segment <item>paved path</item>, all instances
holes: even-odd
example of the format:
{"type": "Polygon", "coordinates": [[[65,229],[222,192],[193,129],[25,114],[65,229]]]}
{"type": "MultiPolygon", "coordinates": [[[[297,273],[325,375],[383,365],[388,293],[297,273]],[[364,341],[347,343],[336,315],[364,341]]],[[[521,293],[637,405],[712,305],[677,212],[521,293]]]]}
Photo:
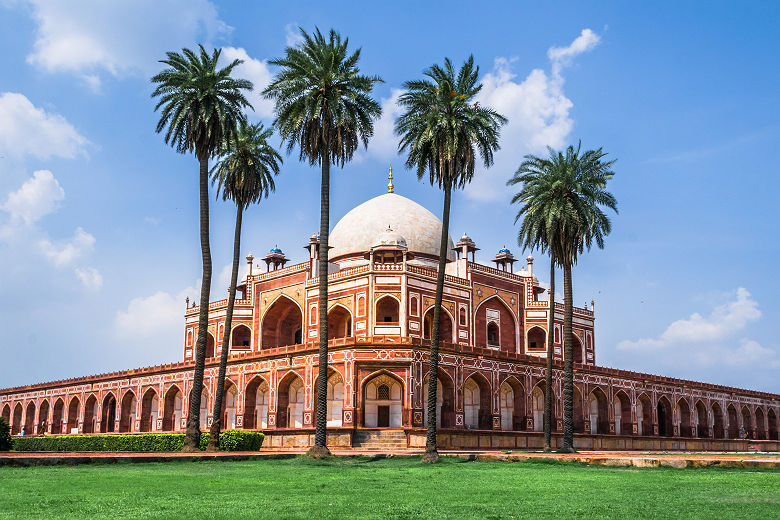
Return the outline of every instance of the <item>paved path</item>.
{"type": "MultiPolygon", "coordinates": [[[[716,466],[721,467],[763,469],[780,469],[780,454],[740,453],[721,453],[621,452],[585,451],[573,454],[484,451],[442,450],[441,454],[461,457],[474,460],[515,462],[538,458],[576,462],[594,465],[648,467],[672,467],[676,468],[716,466]]],[[[209,460],[254,460],[292,457],[304,453],[304,449],[278,450],[265,449],[258,452],[198,452],[192,453],[170,452],[13,452],[0,454],[0,466],[68,465],[124,462],[128,463],[209,460]]],[[[345,449],[334,449],[333,454],[337,456],[367,456],[380,457],[421,455],[421,451],[410,450],[386,452],[345,449]]]]}

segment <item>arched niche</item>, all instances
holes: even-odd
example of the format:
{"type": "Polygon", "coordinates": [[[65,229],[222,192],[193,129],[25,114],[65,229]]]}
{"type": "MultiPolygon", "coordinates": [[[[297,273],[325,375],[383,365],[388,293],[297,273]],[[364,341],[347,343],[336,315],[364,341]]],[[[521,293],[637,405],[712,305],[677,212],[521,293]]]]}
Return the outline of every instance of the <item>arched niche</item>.
{"type": "Polygon", "coordinates": [[[715,438],[721,439],[726,436],[726,431],[725,429],[723,412],[720,406],[717,402],[713,402],[712,406],[713,426],[713,433],[715,438]]]}
{"type": "Polygon", "coordinates": [[[499,296],[492,296],[480,303],[475,312],[474,326],[475,346],[494,348],[509,352],[517,352],[517,319],[514,313],[499,296]]]}
{"type": "Polygon", "coordinates": [[[606,395],[600,388],[596,388],[589,394],[589,404],[590,432],[596,434],[609,434],[608,402],[606,395]]]}
{"type": "Polygon", "coordinates": [[[183,394],[177,385],[173,385],[165,391],[162,429],[165,431],[177,431],[181,429],[183,413],[183,394]]]}
{"type": "Polygon", "coordinates": [[[680,398],[677,403],[677,411],[679,434],[682,437],[693,437],[694,431],[692,427],[691,416],[691,411],[688,403],[685,398],[680,398]]]}
{"type": "Polygon", "coordinates": [[[68,415],[66,431],[67,434],[73,434],[78,433],[79,420],[80,410],[81,403],[78,397],[73,397],[70,402],[68,408],[68,415]]]}
{"type": "Polygon", "coordinates": [[[270,393],[270,389],[266,380],[260,376],[254,376],[245,387],[244,396],[244,428],[249,429],[264,429],[268,427],[268,409],[270,393]]]}
{"type": "Polygon", "coordinates": [[[112,392],[109,392],[104,396],[102,406],[101,424],[100,433],[113,433],[115,429],[116,413],[117,404],[115,396],[112,392]]]}
{"type": "Polygon", "coordinates": [[[244,324],[239,324],[232,328],[231,337],[231,348],[237,350],[251,350],[252,334],[250,327],[244,324]]]}
{"type": "Polygon", "coordinates": [[[464,419],[464,424],[466,428],[473,429],[487,430],[492,429],[491,392],[490,383],[485,377],[478,373],[474,373],[465,380],[463,385],[464,419]]]}
{"type": "Polygon", "coordinates": [[[132,432],[135,428],[135,424],[137,401],[135,394],[129,389],[123,396],[120,407],[120,426],[119,431],[122,433],[132,432]]]}
{"type": "Polygon", "coordinates": [[[48,422],[48,418],[50,410],[48,399],[44,399],[41,403],[38,414],[38,424],[37,433],[42,434],[47,432],[48,422]]]}
{"type": "Polygon", "coordinates": [[[538,326],[535,326],[528,330],[527,335],[527,351],[546,351],[546,331],[542,328],[538,326]]]}
{"type": "MultiPolygon", "coordinates": [[[[453,322],[452,318],[446,308],[442,307],[439,322],[439,341],[455,343],[453,322]]],[[[432,306],[426,311],[423,322],[423,335],[424,339],[431,339],[433,325],[434,307],[432,306]]]]}
{"type": "MultiPolygon", "coordinates": [[[[344,381],[341,375],[333,369],[329,369],[328,374],[326,392],[326,427],[340,427],[343,423],[342,414],[343,410],[344,390],[344,381]]],[[[317,378],[314,386],[313,403],[314,417],[317,417],[318,409],[319,378],[317,378]]]]}
{"type": "Polygon", "coordinates": [[[708,417],[707,408],[701,400],[696,401],[695,409],[697,432],[697,437],[701,438],[705,438],[709,436],[708,429],[708,417]]]}
{"type": "Polygon", "coordinates": [[[277,396],[277,416],[276,423],[278,428],[303,428],[304,393],[304,387],[302,379],[296,373],[290,372],[280,380],[277,396]]]}
{"type": "Polygon", "coordinates": [[[613,401],[613,409],[616,435],[632,435],[632,428],[631,405],[630,398],[623,390],[619,390],[615,395],[613,401]]]}
{"type": "Polygon", "coordinates": [[[659,436],[669,437],[674,435],[673,424],[673,417],[671,404],[665,396],[661,396],[658,400],[657,407],[657,416],[659,428],[659,436]]]}
{"type": "Polygon", "coordinates": [[[63,433],[64,408],[65,408],[64,402],[62,398],[58,398],[55,402],[53,409],[52,426],[52,434],[59,434],[63,433]]]}
{"type": "Polygon", "coordinates": [[[511,431],[525,430],[525,393],[522,385],[513,375],[501,383],[499,390],[499,398],[501,422],[501,429],[511,431]]]}
{"type": "Polygon", "coordinates": [[[352,316],[348,309],[341,305],[334,305],[328,313],[328,340],[353,336],[353,323],[352,316]]]}
{"type": "Polygon", "coordinates": [[[403,383],[392,374],[386,372],[382,372],[364,381],[362,390],[363,400],[363,422],[365,427],[401,427],[403,418],[403,383]]]}
{"type": "MultiPolygon", "coordinates": [[[[436,422],[437,428],[452,428],[455,423],[454,415],[455,411],[455,388],[452,378],[443,370],[439,368],[437,379],[436,408],[436,422]]],[[[423,393],[422,397],[423,417],[423,426],[427,428],[429,414],[428,410],[428,406],[430,379],[430,373],[426,375],[423,384],[423,393]]]]}
{"type": "Polygon", "coordinates": [[[141,411],[140,432],[151,432],[157,430],[157,423],[156,421],[158,412],[159,400],[156,391],[150,388],[144,393],[141,404],[141,411]]]}
{"type": "Polygon", "coordinates": [[[375,302],[376,322],[377,326],[394,326],[399,324],[400,318],[400,305],[398,300],[394,297],[390,295],[384,295],[375,302]]]}
{"type": "Polygon", "coordinates": [[[300,308],[296,302],[285,295],[280,295],[273,303],[264,314],[261,328],[262,336],[261,345],[263,349],[272,348],[283,346],[301,344],[302,339],[303,316],[300,308]]]}
{"type": "Polygon", "coordinates": [[[98,419],[97,399],[94,395],[90,395],[85,402],[83,426],[83,432],[86,434],[95,433],[98,419]]]}
{"type": "Polygon", "coordinates": [[[649,397],[643,393],[637,398],[636,405],[636,413],[638,434],[644,436],[653,436],[652,406],[649,397]]]}

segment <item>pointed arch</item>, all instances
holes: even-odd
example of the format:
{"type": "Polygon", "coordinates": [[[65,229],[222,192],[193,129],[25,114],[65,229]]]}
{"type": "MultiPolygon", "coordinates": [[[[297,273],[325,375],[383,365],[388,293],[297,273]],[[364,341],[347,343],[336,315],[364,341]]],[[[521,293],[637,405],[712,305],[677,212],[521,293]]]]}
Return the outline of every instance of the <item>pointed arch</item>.
{"type": "Polygon", "coordinates": [[[463,387],[464,419],[464,425],[468,428],[473,429],[488,430],[492,429],[492,391],[490,383],[486,377],[479,372],[473,372],[464,381],[463,387]]]}
{"type": "Polygon", "coordinates": [[[497,346],[501,350],[511,352],[517,352],[517,340],[519,332],[518,325],[519,321],[511,306],[504,301],[499,295],[495,294],[484,299],[477,307],[475,311],[474,327],[475,345],[480,347],[491,346],[497,346]],[[491,345],[491,341],[496,341],[498,345],[491,345]],[[495,327],[488,328],[492,322],[495,327]]]}
{"type": "MultiPolygon", "coordinates": [[[[454,426],[455,422],[455,388],[454,381],[447,372],[440,367],[437,373],[437,389],[436,400],[437,422],[437,428],[450,428],[454,426]]],[[[429,370],[424,379],[422,389],[423,427],[427,427],[428,415],[428,407],[429,385],[431,373],[429,370]]]]}
{"type": "Polygon", "coordinates": [[[83,432],[86,434],[95,433],[97,429],[98,415],[97,398],[94,394],[90,394],[85,402],[83,424],[83,432]]]}
{"type": "Polygon", "coordinates": [[[398,325],[400,321],[400,300],[393,295],[389,294],[385,294],[377,299],[374,305],[375,311],[375,321],[377,326],[391,326],[398,325]]]}
{"type": "Polygon", "coordinates": [[[735,439],[739,437],[739,423],[737,411],[735,406],[732,402],[727,407],[728,429],[728,438],[735,439]]]}
{"type": "Polygon", "coordinates": [[[668,398],[663,395],[659,397],[656,407],[657,415],[657,419],[659,427],[659,436],[670,437],[674,435],[672,406],[668,398]]]}
{"type": "Polygon", "coordinates": [[[761,407],[757,406],[754,413],[755,419],[754,438],[761,440],[766,439],[766,435],[764,429],[764,415],[763,411],[761,407]]]}
{"type": "Polygon", "coordinates": [[[277,413],[276,424],[278,428],[303,428],[304,388],[303,379],[295,371],[290,371],[283,377],[280,380],[277,393],[277,413]]]}
{"type": "Polygon", "coordinates": [[[546,339],[547,333],[545,328],[539,325],[535,325],[526,331],[526,339],[527,351],[532,352],[546,351],[547,340],[546,339]]]}
{"type": "Polygon", "coordinates": [[[403,380],[393,373],[386,370],[379,370],[363,378],[361,389],[363,412],[363,426],[370,427],[401,427],[403,422],[403,408],[404,386],[403,380]]]}
{"type": "Polygon", "coordinates": [[[328,340],[353,336],[353,326],[354,322],[352,312],[344,305],[337,303],[332,305],[328,311],[328,340]]]}
{"type": "MultiPolygon", "coordinates": [[[[205,430],[207,426],[208,422],[209,410],[211,410],[210,405],[209,399],[210,395],[208,390],[205,384],[201,388],[201,394],[199,416],[199,426],[201,430],[205,430]]],[[[195,390],[194,387],[190,390],[189,398],[188,402],[192,400],[193,394],[195,390]]]]}
{"type": "Polygon", "coordinates": [[[696,400],[694,411],[695,413],[696,419],[697,437],[701,438],[705,438],[709,436],[709,425],[707,409],[702,400],[696,400]]]}
{"type": "Polygon", "coordinates": [[[499,391],[501,422],[501,430],[521,431],[525,429],[525,391],[521,382],[514,376],[509,376],[500,384],[499,391]]]}
{"type": "MultiPolygon", "coordinates": [[[[453,316],[446,307],[442,305],[442,313],[440,314],[439,325],[439,337],[441,341],[456,343],[454,321],[453,316]]],[[[423,317],[423,339],[431,339],[433,325],[434,305],[430,305],[426,310],[423,317]]]]}
{"type": "Polygon", "coordinates": [[[156,390],[150,387],[144,392],[141,404],[140,432],[151,432],[157,430],[157,419],[159,403],[159,399],[156,390]]]}
{"type": "Polygon", "coordinates": [[[777,414],[774,409],[770,408],[767,413],[768,427],[768,438],[771,440],[778,440],[778,421],[777,414]]]}
{"type": "Polygon", "coordinates": [[[47,433],[48,422],[48,418],[50,410],[49,403],[48,399],[43,399],[39,407],[38,416],[37,433],[40,434],[47,433]]]}
{"type": "Polygon", "coordinates": [[[265,429],[268,425],[268,408],[270,393],[270,388],[266,379],[257,373],[250,379],[245,388],[244,395],[244,419],[243,424],[245,429],[265,429]]]}
{"type": "Polygon", "coordinates": [[[117,403],[115,395],[110,391],[103,397],[102,408],[101,422],[100,433],[113,433],[115,429],[116,413],[117,403]]]}
{"type": "Polygon", "coordinates": [[[70,401],[68,408],[68,415],[66,433],[70,434],[73,433],[78,433],[79,427],[79,419],[81,403],[78,397],[74,396],[70,401]]]}
{"type": "Polygon", "coordinates": [[[583,341],[576,332],[572,332],[572,358],[574,363],[584,363],[584,358],[583,341]]]}
{"type": "Polygon", "coordinates": [[[583,404],[583,394],[576,382],[573,386],[573,427],[574,433],[584,433],[585,427],[583,404]]]}
{"type": "Polygon", "coordinates": [[[613,409],[616,435],[633,435],[631,409],[631,402],[627,393],[623,390],[618,390],[615,394],[613,401],[613,409]]]}
{"type": "MultiPolygon", "coordinates": [[[[344,392],[344,379],[341,373],[332,367],[328,367],[326,385],[326,427],[340,427],[343,423],[342,416],[344,392]]],[[[313,417],[316,417],[318,410],[318,404],[316,396],[318,395],[320,381],[319,377],[315,377],[313,388],[313,417]]]]}
{"type": "Polygon", "coordinates": [[[303,312],[298,302],[284,294],[280,294],[268,307],[261,318],[261,348],[265,349],[302,343],[303,317],[303,312]]]}
{"type": "Polygon", "coordinates": [[[35,419],[36,408],[34,400],[28,402],[25,412],[25,416],[24,425],[25,435],[31,435],[34,433],[35,419]]]}
{"type": "Polygon", "coordinates": [[[137,399],[134,392],[131,390],[127,390],[122,398],[120,409],[120,426],[119,431],[122,433],[132,432],[135,428],[135,424],[137,404],[137,399]]]}
{"type": "Polygon", "coordinates": [[[60,397],[56,400],[53,408],[52,429],[52,434],[59,434],[63,433],[64,410],[65,406],[63,398],[60,397]]]}
{"type": "Polygon", "coordinates": [[[609,434],[608,402],[606,394],[601,388],[597,386],[590,392],[588,401],[589,407],[590,430],[591,434],[609,434]]]}
{"type": "Polygon", "coordinates": [[[647,394],[643,392],[636,398],[636,415],[638,435],[647,436],[653,435],[652,407],[650,399],[647,394]]]}
{"type": "Polygon", "coordinates": [[[11,423],[11,435],[17,435],[21,432],[23,420],[23,408],[21,403],[18,401],[14,407],[13,414],[13,419],[11,423]]]}
{"type": "Polygon", "coordinates": [[[209,331],[207,331],[206,356],[205,354],[206,359],[210,359],[216,356],[216,344],[214,335],[209,331]]]}
{"type": "Polygon", "coordinates": [[[691,418],[691,410],[688,401],[685,397],[681,397],[677,403],[677,412],[679,435],[682,437],[694,437],[694,430],[691,418]]]}
{"type": "MultiPolygon", "coordinates": [[[[533,431],[539,432],[544,431],[544,419],[545,397],[545,381],[543,380],[535,385],[531,392],[531,403],[533,422],[533,431]]],[[[557,402],[555,392],[553,387],[552,391],[553,415],[553,423],[551,426],[551,431],[557,431],[557,422],[554,420],[556,415],[554,410],[557,402]]]]}
{"type": "Polygon", "coordinates": [[[232,350],[252,350],[252,329],[248,324],[244,323],[233,324],[231,329],[230,348],[232,350]]]}
{"type": "Polygon", "coordinates": [[[744,404],[741,411],[743,427],[745,431],[746,438],[753,438],[754,433],[753,428],[753,420],[752,415],[748,406],[744,404]]]}
{"type": "Polygon", "coordinates": [[[177,384],[172,384],[165,392],[163,408],[163,414],[162,431],[176,431],[180,430],[182,426],[183,410],[183,394],[177,384]]]}
{"type": "Polygon", "coordinates": [[[724,425],[724,419],[723,412],[720,406],[717,402],[712,402],[713,428],[713,433],[715,438],[721,439],[726,436],[726,431],[724,425]]]}

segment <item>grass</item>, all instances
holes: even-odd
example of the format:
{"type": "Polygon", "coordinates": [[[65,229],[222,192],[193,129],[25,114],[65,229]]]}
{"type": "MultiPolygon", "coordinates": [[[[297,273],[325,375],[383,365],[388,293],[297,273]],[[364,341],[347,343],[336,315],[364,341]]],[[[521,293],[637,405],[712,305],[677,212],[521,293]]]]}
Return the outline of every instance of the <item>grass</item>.
{"type": "Polygon", "coordinates": [[[211,461],[14,468],[0,467],[0,518],[347,518],[645,518],[780,518],[780,472],[736,470],[716,468],[676,470],[596,467],[545,460],[512,463],[492,462],[467,462],[454,458],[444,458],[435,466],[421,464],[418,458],[396,458],[380,460],[361,458],[314,461],[300,457],[294,459],[232,462],[211,461]]]}

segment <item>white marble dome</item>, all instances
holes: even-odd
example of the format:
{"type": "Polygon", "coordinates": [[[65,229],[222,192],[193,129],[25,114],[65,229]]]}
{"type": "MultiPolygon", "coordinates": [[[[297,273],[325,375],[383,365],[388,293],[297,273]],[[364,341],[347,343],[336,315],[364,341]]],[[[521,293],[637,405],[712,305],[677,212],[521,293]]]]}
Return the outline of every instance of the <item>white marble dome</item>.
{"type": "MultiPolygon", "coordinates": [[[[369,200],[349,211],[333,228],[329,237],[329,258],[338,261],[338,258],[365,253],[375,245],[378,238],[390,227],[396,235],[403,237],[410,252],[427,254],[438,257],[441,237],[441,222],[435,215],[419,204],[407,198],[394,193],[387,193],[369,200]]],[[[455,260],[453,240],[449,236],[448,259],[455,260]]]]}
{"type": "Polygon", "coordinates": [[[407,250],[408,246],[406,240],[403,236],[396,232],[388,225],[388,228],[377,237],[373,242],[372,249],[383,248],[391,248],[407,250]]]}

